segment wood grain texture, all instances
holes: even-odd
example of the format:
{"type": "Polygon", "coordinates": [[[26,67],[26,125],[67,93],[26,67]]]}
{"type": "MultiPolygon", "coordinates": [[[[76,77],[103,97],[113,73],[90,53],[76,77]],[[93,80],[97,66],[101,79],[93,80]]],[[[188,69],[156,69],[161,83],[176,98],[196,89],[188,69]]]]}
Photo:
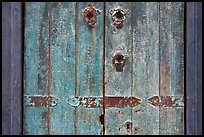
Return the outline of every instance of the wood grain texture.
{"type": "Polygon", "coordinates": [[[141,104],[132,110],[132,115],[133,129],[132,134],[147,135],[152,135],[159,134],[159,107],[151,106],[147,101],[147,99],[154,96],[159,95],[159,3],[154,2],[150,3],[144,2],[137,3],[133,3],[132,11],[133,37],[133,60],[132,75],[133,83],[132,96],[136,96],[142,100],[141,104]]]}
{"type": "MultiPolygon", "coordinates": [[[[49,58],[49,17],[48,12],[49,14],[50,3],[31,3],[25,3],[26,8],[25,15],[25,54],[24,52],[25,65],[24,72],[25,76],[24,95],[49,95],[50,89],[49,76],[50,78],[50,72],[49,65],[50,67],[49,58]]],[[[24,134],[49,134],[50,127],[49,108],[41,107],[27,107],[26,108],[24,104],[24,134]]]]}
{"type": "MultiPolygon", "coordinates": [[[[184,96],[184,29],[184,3],[180,2],[170,3],[172,2],[161,2],[160,5],[160,96],[166,96],[171,95],[184,96]]],[[[160,134],[184,134],[184,114],[183,116],[184,108],[182,107],[174,107],[168,108],[160,107],[160,134]],[[174,122],[176,118],[178,121],[174,122]]]]}
{"type": "MultiPolygon", "coordinates": [[[[25,16],[25,32],[24,75],[24,95],[39,95],[52,95],[56,98],[59,98],[59,104],[53,107],[47,107],[41,104],[37,107],[27,106],[24,102],[24,134],[56,134],[60,135],[69,134],[82,135],[80,134],[91,135],[105,134],[108,135],[129,135],[133,134],[138,135],[169,134],[184,134],[184,107],[174,107],[162,105],[152,105],[148,103],[148,99],[157,96],[184,96],[184,40],[183,36],[184,30],[184,3],[168,3],[166,2],[156,3],[136,2],[138,3],[115,2],[95,2],[91,3],[99,12],[95,26],[90,27],[85,24],[83,18],[83,11],[90,3],[86,2],[75,3],[57,2],[34,3],[26,3],[25,16]],[[67,102],[68,98],[87,98],[103,98],[104,96],[121,97],[128,97],[133,96],[141,100],[142,103],[133,108],[128,106],[119,107],[112,105],[114,107],[94,107],[96,108],[83,107],[75,102],[67,102]],[[122,28],[114,27],[111,17],[110,11],[117,8],[122,9],[127,14],[122,28]],[[118,52],[122,53],[125,58],[125,65],[122,72],[118,72],[112,62],[113,56],[118,52]],[[105,111],[104,124],[102,119],[105,111]]],[[[104,101],[102,105],[111,104],[104,101]]],[[[5,81],[9,82],[9,79],[4,77],[5,81]]],[[[4,119],[12,120],[10,116],[4,119]]],[[[4,108],[7,113],[11,110],[4,108]]],[[[5,23],[5,30],[9,29],[5,23]]],[[[12,96],[8,93],[3,96],[12,96]]],[[[11,78],[16,80],[15,76],[11,78]]]]}
{"type": "MultiPolygon", "coordinates": [[[[83,10],[91,3],[81,2],[77,4],[77,23],[76,32],[77,44],[76,42],[77,54],[77,84],[76,96],[84,97],[99,96],[103,96],[102,89],[102,70],[103,66],[102,61],[103,61],[102,57],[103,53],[102,48],[103,50],[103,36],[104,16],[103,11],[104,7],[104,3],[100,2],[92,3],[95,9],[99,9],[100,13],[97,17],[97,21],[94,27],[91,28],[84,23],[83,18],[83,10]]],[[[75,126],[76,124],[75,134],[81,135],[82,134],[86,135],[90,134],[95,135],[99,134],[103,134],[103,128],[99,120],[100,115],[104,112],[102,108],[86,108],[80,107],[76,109],[75,126]]]]}
{"type": "Polygon", "coordinates": [[[51,12],[50,33],[49,31],[50,38],[51,58],[52,78],[52,82],[51,86],[52,94],[60,99],[60,103],[56,106],[51,109],[52,114],[51,119],[50,134],[57,135],[64,135],[68,134],[69,135],[74,134],[74,108],[67,104],[67,98],[74,97],[75,93],[75,36],[75,23],[76,19],[75,10],[76,3],[74,2],[69,3],[65,2],[52,2],[51,12]]]}
{"type": "Polygon", "coordinates": [[[3,33],[2,40],[2,56],[3,54],[2,63],[2,86],[3,84],[2,93],[2,134],[5,135],[17,135],[22,134],[22,127],[18,125],[22,125],[22,83],[22,36],[22,4],[19,2],[3,2],[2,5],[3,9],[2,10],[2,35],[3,33]]]}
{"type": "Polygon", "coordinates": [[[200,2],[187,2],[186,12],[186,36],[187,40],[186,45],[186,134],[189,135],[202,135],[202,64],[202,12],[202,3],[200,2]]]}
{"type": "MultiPolygon", "coordinates": [[[[105,4],[106,8],[105,25],[105,96],[123,96],[121,97],[131,96],[131,62],[132,64],[131,55],[131,48],[132,44],[131,31],[131,3],[119,2],[106,2],[105,4]],[[116,9],[119,8],[124,10],[124,11],[128,10],[129,14],[129,15],[126,16],[123,27],[119,29],[115,29],[113,25],[113,23],[111,19],[110,10],[116,9]],[[113,57],[116,52],[121,52],[125,57],[125,64],[123,72],[117,72],[115,67],[113,66],[112,61],[113,57]]],[[[112,108],[105,108],[105,134],[108,135],[122,135],[126,134],[130,135],[131,133],[131,128],[130,126],[128,130],[125,124],[127,122],[131,122],[131,107],[118,108],[114,107],[112,108]]]]}
{"type": "Polygon", "coordinates": [[[184,109],[183,107],[179,107],[173,108],[175,107],[161,107],[160,110],[160,135],[180,135],[184,134],[184,109]]]}

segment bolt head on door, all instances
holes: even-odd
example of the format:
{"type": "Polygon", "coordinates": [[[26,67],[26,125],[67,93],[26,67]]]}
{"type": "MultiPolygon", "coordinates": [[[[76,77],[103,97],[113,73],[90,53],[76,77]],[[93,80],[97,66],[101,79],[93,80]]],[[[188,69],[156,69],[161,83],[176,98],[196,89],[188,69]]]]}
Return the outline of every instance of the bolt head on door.
{"type": "Polygon", "coordinates": [[[113,56],[112,62],[114,66],[115,67],[117,72],[123,72],[123,68],[125,65],[125,57],[122,53],[118,52],[116,54],[115,52],[114,58],[113,56]]]}
{"type": "Polygon", "coordinates": [[[93,5],[89,4],[84,10],[83,15],[83,19],[85,24],[90,27],[94,27],[95,23],[96,25],[97,19],[97,15],[100,14],[100,11],[94,8],[93,5]]]}
{"type": "Polygon", "coordinates": [[[127,11],[126,13],[124,10],[117,8],[118,9],[114,9],[110,10],[111,18],[114,26],[118,29],[122,28],[124,23],[124,21],[126,18],[127,13],[130,13],[127,11]]]}

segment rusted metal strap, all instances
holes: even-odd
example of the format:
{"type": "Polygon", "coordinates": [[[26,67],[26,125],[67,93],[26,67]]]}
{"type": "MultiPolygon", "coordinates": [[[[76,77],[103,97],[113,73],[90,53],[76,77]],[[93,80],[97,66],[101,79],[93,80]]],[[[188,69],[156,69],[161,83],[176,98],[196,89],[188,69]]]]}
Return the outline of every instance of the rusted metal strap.
{"type": "Polygon", "coordinates": [[[184,107],[184,97],[182,96],[154,96],[148,99],[148,103],[149,103],[155,106],[171,107],[184,107]]]}
{"type": "Polygon", "coordinates": [[[68,104],[74,107],[77,107],[81,106],[91,108],[104,107],[102,106],[109,107],[134,107],[138,105],[139,105],[141,100],[135,97],[113,97],[106,96],[106,97],[102,98],[104,97],[79,97],[69,98],[67,101],[68,104]]]}
{"type": "Polygon", "coordinates": [[[60,99],[52,95],[48,96],[49,95],[25,95],[24,98],[24,102],[26,107],[42,107],[40,106],[49,107],[53,107],[60,103],[60,99]]]}
{"type": "MultiPolygon", "coordinates": [[[[91,108],[104,107],[102,106],[109,107],[134,107],[140,104],[142,100],[135,97],[120,97],[106,96],[104,97],[75,97],[67,99],[67,103],[72,106],[74,107],[78,107],[82,106],[83,107],[91,108]]],[[[60,103],[60,99],[52,95],[48,96],[49,95],[25,95],[24,98],[25,106],[28,107],[42,107],[40,106],[49,107],[53,107],[59,104],[60,103]]],[[[173,107],[183,107],[184,105],[184,97],[182,96],[154,96],[148,99],[148,103],[154,106],[173,107]]]]}

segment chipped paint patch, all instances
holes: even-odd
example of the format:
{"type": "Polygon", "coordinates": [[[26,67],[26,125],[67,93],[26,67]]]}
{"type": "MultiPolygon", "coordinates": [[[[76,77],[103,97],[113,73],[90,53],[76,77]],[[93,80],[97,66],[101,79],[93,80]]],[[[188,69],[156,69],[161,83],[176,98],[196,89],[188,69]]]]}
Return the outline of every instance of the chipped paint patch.
{"type": "Polygon", "coordinates": [[[27,107],[42,107],[40,106],[49,107],[53,107],[60,103],[60,99],[54,96],[50,95],[51,96],[43,95],[31,95],[33,96],[29,95],[25,95],[24,98],[26,108],[27,107]]]}
{"type": "Polygon", "coordinates": [[[184,105],[183,100],[183,96],[154,96],[148,99],[149,102],[147,102],[155,106],[171,107],[183,107],[184,105]]]}

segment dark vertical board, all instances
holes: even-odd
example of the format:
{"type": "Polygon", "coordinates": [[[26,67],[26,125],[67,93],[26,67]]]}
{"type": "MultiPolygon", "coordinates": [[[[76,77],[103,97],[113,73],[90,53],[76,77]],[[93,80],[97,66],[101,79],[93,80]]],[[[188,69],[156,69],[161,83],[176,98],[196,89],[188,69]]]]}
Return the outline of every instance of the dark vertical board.
{"type": "Polygon", "coordinates": [[[22,6],[20,2],[4,2],[2,6],[3,6],[2,13],[2,52],[3,57],[2,60],[2,86],[3,84],[2,93],[2,98],[3,96],[2,103],[2,134],[5,135],[17,135],[21,134],[22,130],[22,126],[18,126],[23,124],[22,123],[22,83],[22,38],[21,40],[22,28],[21,24],[22,22],[22,6]]]}
{"type": "Polygon", "coordinates": [[[65,2],[53,2],[51,10],[51,19],[50,25],[51,29],[49,33],[50,37],[51,55],[52,81],[52,95],[60,99],[60,103],[52,108],[51,109],[52,114],[51,121],[50,134],[59,135],[74,134],[74,108],[67,104],[67,99],[73,97],[74,97],[75,87],[75,66],[74,68],[75,62],[75,9],[76,3],[72,2],[69,3],[65,2]]]}
{"type": "Polygon", "coordinates": [[[132,14],[133,36],[133,73],[132,71],[133,86],[132,95],[137,97],[141,99],[141,104],[132,109],[132,115],[133,129],[132,134],[146,135],[150,135],[159,134],[159,107],[151,105],[146,101],[151,97],[159,95],[159,3],[153,2],[137,2],[132,4],[133,5],[132,10],[132,14]]]}
{"type": "Polygon", "coordinates": [[[186,130],[188,135],[201,135],[202,133],[202,80],[202,3],[200,2],[189,2],[187,3],[186,12],[186,22],[186,31],[186,36],[187,40],[186,45],[186,95],[186,130]]]}
{"type": "MultiPolygon", "coordinates": [[[[25,4],[26,8],[25,15],[25,45],[24,62],[25,60],[24,77],[25,82],[24,85],[24,95],[39,95],[41,96],[50,94],[50,70],[49,47],[50,46],[49,39],[49,23],[50,15],[49,11],[50,7],[50,3],[42,3],[44,2],[38,3],[33,2],[25,4]]],[[[24,134],[49,134],[50,126],[50,112],[49,108],[45,107],[26,107],[26,99],[24,102],[24,134]]]]}
{"type": "MultiPolygon", "coordinates": [[[[106,9],[105,14],[105,96],[126,97],[132,96],[131,95],[131,62],[132,64],[131,55],[132,40],[131,19],[131,3],[121,2],[107,2],[105,3],[106,9]],[[111,19],[110,10],[113,10],[119,8],[123,10],[127,13],[127,9],[129,13],[126,17],[123,27],[119,29],[115,29],[113,25],[113,23],[111,19]],[[121,52],[125,57],[126,58],[124,67],[123,72],[117,72],[115,67],[113,66],[112,62],[113,56],[114,56],[116,52],[121,52]]],[[[128,130],[125,124],[127,123],[125,122],[131,122],[131,107],[118,108],[116,107],[108,107],[106,108],[105,109],[105,134],[108,135],[131,134],[131,128],[130,126],[128,130]]]]}
{"type": "MultiPolygon", "coordinates": [[[[77,51],[77,62],[76,66],[77,76],[77,84],[76,96],[83,97],[94,97],[103,96],[102,89],[102,70],[103,66],[102,61],[103,61],[102,57],[103,53],[102,48],[103,50],[103,36],[104,16],[103,11],[104,7],[104,3],[100,2],[92,3],[95,9],[99,10],[100,14],[97,17],[97,21],[94,27],[91,28],[84,23],[83,18],[83,10],[87,7],[89,3],[83,2],[78,2],[77,5],[77,20],[76,35],[77,41],[76,45],[77,51]]],[[[103,113],[103,108],[88,108],[79,106],[76,111],[75,124],[75,134],[90,134],[94,135],[99,134],[103,134],[103,128],[99,120],[100,115],[103,113]]]]}
{"type": "Polygon", "coordinates": [[[12,99],[11,97],[12,104],[11,109],[12,121],[11,126],[12,128],[11,133],[14,134],[22,134],[22,109],[22,29],[23,29],[21,24],[22,22],[22,7],[20,2],[12,2],[11,5],[11,89],[12,99]]]}
{"type": "Polygon", "coordinates": [[[202,3],[200,2],[198,3],[197,4],[197,18],[196,20],[198,21],[197,30],[198,30],[197,33],[198,36],[197,37],[198,42],[196,43],[198,43],[197,52],[198,52],[197,59],[198,62],[197,63],[198,72],[197,73],[198,80],[196,81],[198,82],[197,86],[198,92],[197,96],[198,100],[197,103],[198,101],[197,108],[197,117],[198,121],[196,129],[196,133],[197,135],[201,135],[203,134],[202,129],[203,131],[202,126],[202,109],[203,111],[202,106],[202,3]]]}
{"type": "Polygon", "coordinates": [[[11,114],[11,19],[11,3],[7,2],[3,2],[5,3],[2,3],[3,8],[2,9],[2,35],[3,33],[2,40],[2,80],[2,85],[4,85],[2,88],[2,134],[7,135],[11,134],[11,123],[12,119],[11,114]]]}
{"type": "MultiPolygon", "coordinates": [[[[184,3],[180,2],[161,2],[160,5],[160,96],[184,96],[184,3]]],[[[168,107],[166,108],[162,106],[160,108],[160,134],[184,134],[184,107],[168,107]]]]}

